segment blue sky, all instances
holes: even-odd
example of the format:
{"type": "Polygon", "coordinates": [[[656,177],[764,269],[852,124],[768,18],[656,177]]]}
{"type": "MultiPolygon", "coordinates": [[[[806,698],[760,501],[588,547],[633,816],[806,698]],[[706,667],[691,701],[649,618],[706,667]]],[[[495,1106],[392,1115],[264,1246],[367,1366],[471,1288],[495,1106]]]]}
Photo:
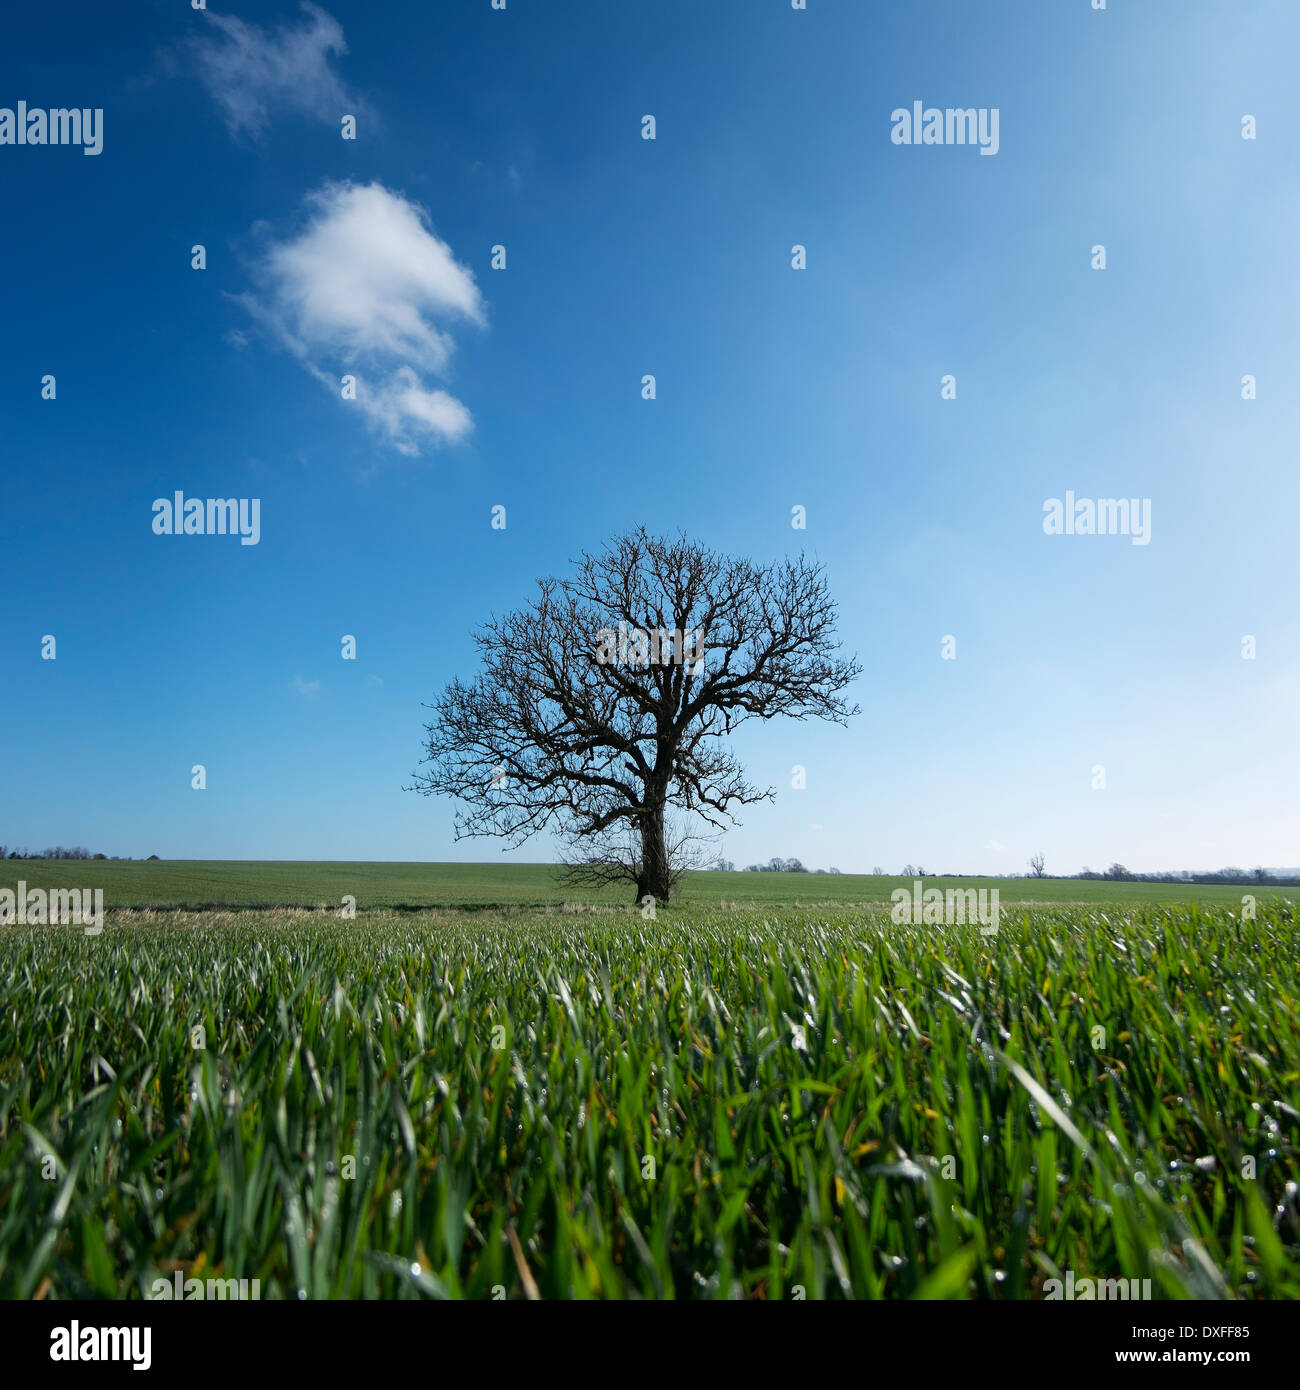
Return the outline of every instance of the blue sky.
{"type": "MultiPolygon", "coordinates": [[[[0,60],[0,106],[103,108],[103,151],[0,144],[5,332],[0,336],[2,841],[174,858],[497,859],[499,843],[451,840],[452,807],[402,790],[420,758],[423,708],[449,677],[475,673],[472,629],[612,534],[639,523],[766,561],[803,548],[826,564],[846,645],[865,665],[850,728],[779,722],[746,729],[736,750],[776,803],[748,810],[721,850],[740,864],[780,854],[844,870],[1019,871],[1037,849],[1059,873],[1121,861],[1136,869],[1300,864],[1296,522],[1298,192],[1293,73],[1300,12],[1289,0],[1228,7],[1205,0],[877,5],[838,0],[545,5],[462,3],[73,7],[11,15],[0,60]],[[261,541],[154,535],[151,504],[175,493],[261,499],[261,541]],[[1000,149],[894,144],[890,112],[913,105],[997,108],[1000,149]],[[1044,500],[1150,498],[1152,538],[1044,535],[1044,500]],[[341,400],[339,378],[351,369],[365,398],[341,400]]],[[[511,857],[551,858],[540,840],[511,857]]]]}

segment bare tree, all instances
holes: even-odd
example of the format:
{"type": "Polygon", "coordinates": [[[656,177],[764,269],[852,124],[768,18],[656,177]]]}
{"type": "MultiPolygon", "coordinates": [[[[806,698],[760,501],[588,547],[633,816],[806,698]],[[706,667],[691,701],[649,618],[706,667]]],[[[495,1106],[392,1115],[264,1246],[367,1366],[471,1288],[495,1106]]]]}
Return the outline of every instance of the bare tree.
{"type": "Polygon", "coordinates": [[[547,828],[598,851],[607,833],[631,830],[638,843],[636,893],[669,899],[673,871],[664,820],[670,806],[720,831],[735,822],[736,808],[774,798],[748,782],[724,739],[749,719],[817,717],[842,724],[859,711],[841,693],[862,671],[856,660],[839,657],[835,631],[837,612],[821,566],[801,558],[768,565],[722,555],[687,540],[654,538],[642,527],[578,558],[570,578],[543,578],[531,603],[486,624],[475,636],[484,668],[470,684],[455,679],[430,708],[434,711],[414,789],[459,799],[456,836],[497,836],[515,846],[547,828]],[[624,647],[624,630],[655,639],[624,647]]]}
{"type": "Polygon", "coordinates": [[[1045,877],[1045,856],[1041,851],[1034,854],[1028,862],[1031,869],[1032,876],[1036,878],[1041,878],[1045,877]]]}
{"type": "MultiPolygon", "coordinates": [[[[560,858],[565,868],[563,880],[571,885],[601,887],[620,882],[631,882],[639,892],[644,878],[643,847],[636,825],[623,818],[604,831],[585,838],[573,836],[560,858]]],[[[664,841],[668,866],[668,883],[671,893],[676,894],[682,879],[688,872],[709,866],[709,849],[718,839],[718,834],[709,835],[683,817],[665,816],[664,841]]],[[[655,896],[661,901],[667,900],[667,895],[655,896]]]]}

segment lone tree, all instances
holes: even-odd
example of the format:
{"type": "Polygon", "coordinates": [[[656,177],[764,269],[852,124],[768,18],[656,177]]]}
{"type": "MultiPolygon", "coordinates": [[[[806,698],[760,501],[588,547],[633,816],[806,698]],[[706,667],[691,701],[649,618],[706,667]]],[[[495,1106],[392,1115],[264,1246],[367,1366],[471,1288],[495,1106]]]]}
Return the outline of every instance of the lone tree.
{"type": "Polygon", "coordinates": [[[1045,856],[1041,851],[1036,853],[1030,858],[1029,863],[1033,877],[1037,878],[1041,878],[1045,877],[1045,856]]]}
{"type": "Polygon", "coordinates": [[[842,659],[835,636],[836,607],[828,593],[823,568],[801,557],[768,566],[721,555],[695,543],[653,537],[642,527],[578,558],[569,579],[543,578],[531,603],[485,625],[476,635],[483,669],[470,684],[455,679],[437,700],[414,790],[457,798],[456,837],[496,836],[516,846],[548,827],[590,853],[587,862],[635,882],[637,899],[669,900],[675,874],[664,820],[670,808],[722,831],[740,806],[773,799],[774,792],[752,786],[724,740],[748,719],[815,717],[843,724],[858,711],[841,694],[862,669],[855,659],[842,659]],[[630,838],[640,851],[621,859],[608,848],[630,838]]]}

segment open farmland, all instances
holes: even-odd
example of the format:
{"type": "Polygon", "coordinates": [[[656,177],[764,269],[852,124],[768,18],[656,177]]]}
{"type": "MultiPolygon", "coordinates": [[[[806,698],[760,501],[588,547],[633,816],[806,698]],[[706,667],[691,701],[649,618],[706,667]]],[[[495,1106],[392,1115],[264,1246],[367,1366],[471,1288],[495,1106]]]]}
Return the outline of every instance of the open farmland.
{"type": "MultiPolygon", "coordinates": [[[[102,888],[107,909],[127,907],[340,906],[346,894],[355,898],[357,906],[391,908],[537,906],[583,903],[628,904],[633,897],[630,885],[599,889],[569,886],[555,865],[508,863],[416,863],[305,861],[92,861],[26,860],[6,862],[0,887],[13,887],[20,878],[31,888],[102,888]]],[[[1064,879],[925,876],[926,887],[999,889],[1002,904],[1143,905],[1209,903],[1240,909],[1244,893],[1266,900],[1300,896],[1300,889],[1253,885],[1203,885],[1064,879]]],[[[914,879],[897,876],[702,871],[686,875],[680,900],[687,905],[807,906],[811,904],[888,905],[893,889],[912,889],[914,879]]]]}
{"type": "MultiPolygon", "coordinates": [[[[647,921],[628,907],[366,910],[360,866],[261,865],[263,892],[326,901],[350,890],[364,906],[353,921],[305,910],[114,911],[133,874],[178,875],[162,895],[202,893],[209,865],[21,865],[119,885],[102,937],[53,927],[0,928],[0,1296],[140,1296],[172,1273],[261,1280],[263,1297],[554,1298],[1028,1298],[1059,1275],[1151,1279],[1155,1298],[1298,1296],[1300,1111],[1299,953],[1293,904],[1262,899],[1256,921],[1219,902],[1006,908],[996,937],[968,927],[894,927],[883,907],[719,906],[696,883],[685,904],[647,921]]],[[[889,888],[891,880],[799,878],[808,889],[889,888]]],[[[402,901],[427,866],[386,866],[402,901]]],[[[465,865],[465,894],[510,874],[465,865]]],[[[769,875],[729,875],[730,882],[785,889],[769,875]]]]}

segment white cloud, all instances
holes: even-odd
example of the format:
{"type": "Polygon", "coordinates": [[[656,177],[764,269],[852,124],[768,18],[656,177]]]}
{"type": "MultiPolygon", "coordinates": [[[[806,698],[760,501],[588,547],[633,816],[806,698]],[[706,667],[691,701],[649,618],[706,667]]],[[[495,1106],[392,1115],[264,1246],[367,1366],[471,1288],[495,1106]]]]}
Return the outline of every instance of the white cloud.
{"type": "Polygon", "coordinates": [[[453,442],[472,429],[472,418],[467,408],[458,400],[440,389],[426,389],[410,366],[402,366],[388,380],[372,385],[360,378],[358,382],[358,400],[369,419],[406,452],[410,452],[408,434],[421,431],[453,442]]]}
{"type": "Polygon", "coordinates": [[[299,234],[268,246],[257,268],[260,296],[242,296],[242,302],[338,398],[343,374],[356,377],[356,402],[370,425],[406,454],[418,453],[421,442],[453,442],[473,428],[470,412],[460,401],[421,377],[444,374],[455,345],[447,323],[484,324],[483,303],[472,273],[457,261],[449,246],[433,233],[424,209],[378,184],[328,183],[307,197],[308,221],[299,234]]]}
{"type": "Polygon", "coordinates": [[[344,113],[357,114],[362,103],[347,92],[331,65],[332,57],[347,53],[342,27],[332,16],[312,3],[302,3],[303,18],[297,28],[289,23],[277,30],[264,29],[235,17],[202,11],[213,30],[192,42],[192,51],[201,81],[219,104],[231,134],[260,134],[269,124],[272,107],[287,108],[337,125],[344,113]]]}
{"type": "Polygon", "coordinates": [[[994,852],[1003,853],[1007,852],[1007,847],[994,838],[987,843],[986,848],[994,852]]]}
{"type": "Polygon", "coordinates": [[[321,683],[319,679],[308,681],[304,680],[300,675],[295,675],[293,682],[295,689],[305,697],[313,697],[320,693],[321,683]]]}

